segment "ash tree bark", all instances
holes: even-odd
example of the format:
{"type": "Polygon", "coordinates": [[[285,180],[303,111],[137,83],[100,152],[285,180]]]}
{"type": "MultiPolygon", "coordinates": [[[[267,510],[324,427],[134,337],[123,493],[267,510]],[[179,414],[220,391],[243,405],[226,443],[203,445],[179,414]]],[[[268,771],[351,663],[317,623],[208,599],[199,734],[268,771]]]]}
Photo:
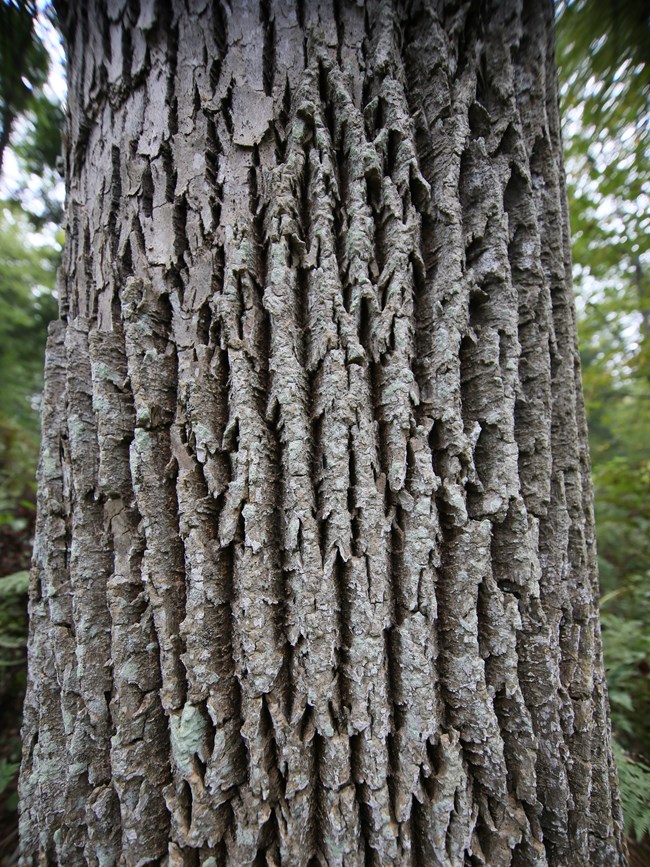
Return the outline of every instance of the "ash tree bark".
{"type": "Polygon", "coordinates": [[[623,865],[622,824],[612,757],[599,630],[591,491],[572,298],[550,2],[535,0],[476,2],[281,0],[94,0],[60,5],[69,59],[67,242],[60,282],[60,319],[52,325],[48,349],[21,785],[22,864],[166,865],[623,865]]]}

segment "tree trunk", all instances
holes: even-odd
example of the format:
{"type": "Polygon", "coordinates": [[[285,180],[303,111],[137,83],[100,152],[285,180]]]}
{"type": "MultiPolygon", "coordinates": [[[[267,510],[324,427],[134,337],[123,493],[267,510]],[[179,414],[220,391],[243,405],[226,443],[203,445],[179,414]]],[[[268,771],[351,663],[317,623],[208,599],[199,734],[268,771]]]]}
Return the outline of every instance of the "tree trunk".
{"type": "Polygon", "coordinates": [[[67,245],[60,283],[61,318],[52,326],[48,350],[38,522],[31,593],[30,664],[22,777],[22,864],[206,865],[623,865],[621,817],[612,758],[599,629],[591,489],[572,300],[550,0],[459,2],[220,0],[97,0],[63,9],[69,57],[67,245]]]}

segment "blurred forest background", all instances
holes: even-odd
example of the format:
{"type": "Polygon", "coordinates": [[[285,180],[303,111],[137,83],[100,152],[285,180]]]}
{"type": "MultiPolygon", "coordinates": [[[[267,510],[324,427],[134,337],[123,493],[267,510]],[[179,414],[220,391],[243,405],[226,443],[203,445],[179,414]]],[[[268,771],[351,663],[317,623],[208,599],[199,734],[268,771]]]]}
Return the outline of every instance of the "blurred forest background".
{"type": "MultiPolygon", "coordinates": [[[[633,864],[650,864],[650,726],[650,491],[650,10],[646,0],[561,0],[557,10],[562,113],[584,387],[590,433],[600,568],[603,635],[616,751],[633,864]]],[[[25,680],[26,594],[35,512],[35,470],[38,456],[40,388],[47,323],[57,315],[56,272],[62,249],[62,183],[58,170],[64,94],[62,52],[50,3],[25,0],[0,1],[0,864],[16,863],[16,779],[20,753],[20,717],[25,680]]]]}

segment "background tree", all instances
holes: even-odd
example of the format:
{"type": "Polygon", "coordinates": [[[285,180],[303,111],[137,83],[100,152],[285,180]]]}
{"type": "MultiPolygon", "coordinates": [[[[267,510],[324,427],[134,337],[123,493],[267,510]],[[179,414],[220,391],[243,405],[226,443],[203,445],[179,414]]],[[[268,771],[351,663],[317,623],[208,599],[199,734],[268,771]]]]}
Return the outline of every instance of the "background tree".
{"type": "Polygon", "coordinates": [[[184,5],[72,4],[65,11],[71,86],[67,139],[68,230],[59,321],[51,329],[47,363],[38,530],[31,590],[31,669],[25,712],[22,836],[25,864],[44,858],[63,863],[221,863],[622,864],[621,821],[610,749],[598,623],[590,484],[570,282],[550,4],[498,2],[492,8],[327,4],[184,5]]]}

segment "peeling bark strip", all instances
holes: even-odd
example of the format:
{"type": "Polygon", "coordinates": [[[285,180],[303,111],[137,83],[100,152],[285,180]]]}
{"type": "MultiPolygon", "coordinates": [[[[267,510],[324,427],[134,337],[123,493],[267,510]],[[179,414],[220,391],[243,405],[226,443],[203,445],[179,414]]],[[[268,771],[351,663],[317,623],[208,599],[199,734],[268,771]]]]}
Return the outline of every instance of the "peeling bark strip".
{"type": "Polygon", "coordinates": [[[68,236],[61,278],[61,317],[52,326],[47,358],[38,522],[31,593],[30,673],[25,713],[21,832],[23,865],[407,865],[418,867],[624,865],[621,815],[611,752],[599,629],[589,469],[571,291],[550,2],[511,0],[488,2],[215,0],[60,3],[69,55],[68,236]]]}

